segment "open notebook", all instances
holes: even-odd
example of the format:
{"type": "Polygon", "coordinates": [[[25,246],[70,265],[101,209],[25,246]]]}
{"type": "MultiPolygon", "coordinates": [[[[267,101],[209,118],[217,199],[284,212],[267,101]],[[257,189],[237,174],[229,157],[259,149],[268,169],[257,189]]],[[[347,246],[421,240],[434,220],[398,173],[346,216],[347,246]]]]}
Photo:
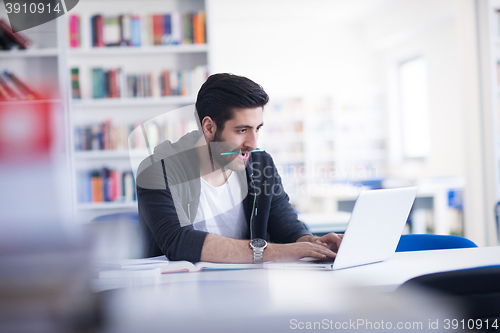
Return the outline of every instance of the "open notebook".
{"type": "Polygon", "coordinates": [[[188,261],[170,261],[164,256],[158,256],[158,257],[139,259],[131,259],[119,260],[109,263],[104,263],[97,265],[102,269],[99,274],[99,278],[113,278],[121,276],[131,276],[143,277],[148,276],[147,271],[151,271],[152,276],[158,274],[180,272],[198,272],[204,270],[220,270],[243,269],[250,269],[263,268],[262,264],[230,264],[203,262],[199,262],[194,264],[188,261]]]}

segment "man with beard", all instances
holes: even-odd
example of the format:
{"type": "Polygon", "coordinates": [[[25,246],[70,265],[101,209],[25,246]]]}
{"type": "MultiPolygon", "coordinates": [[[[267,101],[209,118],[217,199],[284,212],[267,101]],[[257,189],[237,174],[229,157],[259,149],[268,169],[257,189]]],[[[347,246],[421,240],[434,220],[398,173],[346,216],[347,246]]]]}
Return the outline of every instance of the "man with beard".
{"type": "Polygon", "coordinates": [[[246,263],[268,261],[291,261],[306,257],[323,258],[335,256],[342,238],[333,233],[320,237],[311,235],[297,217],[284,190],[278,173],[270,155],[258,149],[257,141],[260,129],[264,125],[263,110],[269,99],[262,87],[246,77],[229,74],[216,74],[209,77],[198,93],[196,104],[196,114],[199,130],[186,134],[174,144],[166,141],[157,146],[153,155],[141,163],[137,175],[137,192],[140,224],[145,238],[147,257],[164,255],[171,260],[181,260],[229,263],[246,263]]]}

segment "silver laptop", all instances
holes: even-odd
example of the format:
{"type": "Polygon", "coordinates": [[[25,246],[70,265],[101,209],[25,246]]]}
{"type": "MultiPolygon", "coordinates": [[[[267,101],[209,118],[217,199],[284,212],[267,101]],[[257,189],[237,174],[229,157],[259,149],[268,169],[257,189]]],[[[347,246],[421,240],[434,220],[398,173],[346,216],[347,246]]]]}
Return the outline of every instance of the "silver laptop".
{"type": "Polygon", "coordinates": [[[336,270],[383,261],[391,258],[394,254],[417,193],[417,187],[375,190],[361,192],[357,199],[340,247],[335,259],[329,258],[322,260],[310,258],[305,258],[295,262],[286,262],[282,263],[274,262],[264,263],[265,268],[303,268],[336,270]]]}

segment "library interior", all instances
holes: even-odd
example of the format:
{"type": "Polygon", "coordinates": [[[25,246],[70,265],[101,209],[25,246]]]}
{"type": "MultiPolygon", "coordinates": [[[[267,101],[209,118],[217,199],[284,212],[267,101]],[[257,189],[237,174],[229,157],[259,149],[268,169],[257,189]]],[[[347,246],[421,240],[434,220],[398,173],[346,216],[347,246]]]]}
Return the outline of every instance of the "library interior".
{"type": "MultiPolygon", "coordinates": [[[[0,282],[0,332],[192,332],[323,330],[498,330],[500,325],[500,91],[500,0],[2,0],[0,7],[0,282]],[[201,126],[195,105],[200,88],[212,74],[228,73],[254,80],[268,95],[255,153],[270,155],[292,210],[307,232],[320,238],[333,233],[346,235],[346,247],[365,237],[382,234],[375,244],[354,252],[377,252],[387,241],[390,256],[344,269],[289,268],[257,263],[225,264],[169,260],[166,255],[145,259],[142,221],[136,182],[145,161],[159,161],[157,147],[166,142],[174,143],[201,126]],[[360,212],[362,193],[416,187],[411,208],[398,230],[376,217],[388,215],[360,212]],[[365,231],[353,225],[363,215],[374,220],[365,231]]],[[[396,217],[400,198],[387,207],[396,217]]]]}

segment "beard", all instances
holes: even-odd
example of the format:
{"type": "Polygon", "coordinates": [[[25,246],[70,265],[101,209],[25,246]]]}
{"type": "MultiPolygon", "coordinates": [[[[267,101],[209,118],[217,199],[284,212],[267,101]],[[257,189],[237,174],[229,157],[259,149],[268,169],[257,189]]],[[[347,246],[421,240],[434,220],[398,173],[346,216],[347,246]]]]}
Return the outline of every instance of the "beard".
{"type": "Polygon", "coordinates": [[[237,145],[226,141],[223,139],[219,130],[217,130],[214,136],[214,138],[209,144],[209,152],[212,159],[213,165],[213,169],[215,170],[223,168],[235,171],[241,171],[245,170],[248,160],[244,161],[238,156],[242,156],[239,154],[225,155],[221,155],[222,153],[229,152],[236,152],[240,153],[242,148],[237,145]]]}

